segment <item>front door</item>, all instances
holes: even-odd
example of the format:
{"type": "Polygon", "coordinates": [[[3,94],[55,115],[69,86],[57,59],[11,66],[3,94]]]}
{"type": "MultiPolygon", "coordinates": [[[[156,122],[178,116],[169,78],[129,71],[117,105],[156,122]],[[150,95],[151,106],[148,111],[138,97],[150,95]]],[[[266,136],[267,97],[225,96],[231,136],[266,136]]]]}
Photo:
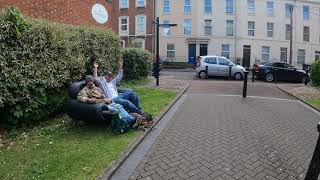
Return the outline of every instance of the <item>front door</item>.
{"type": "Polygon", "coordinates": [[[206,56],[208,51],[207,48],[208,50],[208,45],[206,44],[200,44],[200,56],[206,56]]]}
{"type": "Polygon", "coordinates": [[[196,60],[196,44],[189,44],[189,48],[187,49],[189,49],[188,54],[188,64],[195,64],[196,60]]]}
{"type": "Polygon", "coordinates": [[[244,45],[243,48],[243,57],[242,66],[247,68],[250,67],[250,63],[251,51],[251,46],[249,45],[244,45]]]}

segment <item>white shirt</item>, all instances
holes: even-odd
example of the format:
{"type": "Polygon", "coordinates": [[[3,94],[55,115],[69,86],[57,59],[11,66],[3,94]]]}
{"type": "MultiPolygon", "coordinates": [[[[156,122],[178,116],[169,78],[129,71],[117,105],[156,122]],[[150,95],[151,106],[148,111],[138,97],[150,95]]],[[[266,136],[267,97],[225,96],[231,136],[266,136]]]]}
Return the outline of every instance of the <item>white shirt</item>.
{"type": "Polygon", "coordinates": [[[118,92],[116,91],[114,86],[113,83],[109,82],[106,82],[107,87],[107,91],[110,98],[113,99],[117,97],[118,97],[118,92]]]}

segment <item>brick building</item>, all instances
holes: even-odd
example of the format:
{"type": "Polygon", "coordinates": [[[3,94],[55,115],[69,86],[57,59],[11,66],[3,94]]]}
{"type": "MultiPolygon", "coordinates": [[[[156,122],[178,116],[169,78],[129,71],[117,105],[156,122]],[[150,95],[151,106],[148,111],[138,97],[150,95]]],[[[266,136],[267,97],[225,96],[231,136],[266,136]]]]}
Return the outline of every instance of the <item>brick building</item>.
{"type": "Polygon", "coordinates": [[[122,43],[124,47],[133,46],[142,48],[151,51],[149,52],[154,52],[155,47],[154,38],[155,40],[154,33],[153,22],[155,14],[154,15],[155,3],[154,5],[155,0],[113,0],[114,15],[118,17],[114,19],[116,30],[122,39],[122,43]]]}
{"type": "Polygon", "coordinates": [[[115,31],[113,24],[115,19],[113,13],[112,0],[84,0],[80,1],[72,0],[26,0],[28,1],[20,0],[0,0],[0,10],[8,6],[14,6],[18,8],[22,11],[24,15],[29,16],[36,18],[45,19],[53,21],[67,24],[80,25],[87,25],[100,27],[111,28],[115,31]],[[92,9],[95,4],[99,4],[103,6],[107,10],[108,18],[107,22],[103,23],[99,23],[93,18],[92,9]]]}

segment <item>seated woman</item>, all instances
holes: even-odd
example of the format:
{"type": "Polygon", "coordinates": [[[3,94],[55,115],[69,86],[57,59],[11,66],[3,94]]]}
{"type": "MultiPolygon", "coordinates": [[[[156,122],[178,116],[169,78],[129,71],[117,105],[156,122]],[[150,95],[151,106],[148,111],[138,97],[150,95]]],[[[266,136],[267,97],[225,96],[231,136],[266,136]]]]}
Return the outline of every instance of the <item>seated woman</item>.
{"type": "Polygon", "coordinates": [[[114,103],[112,100],[105,97],[101,89],[95,86],[93,78],[93,76],[89,75],[87,75],[85,80],[86,84],[86,85],[79,93],[77,97],[78,101],[85,103],[93,104],[98,103],[104,103],[108,105],[108,107],[111,111],[117,109],[118,109],[130,126],[135,127],[133,128],[140,126],[138,125],[142,125],[145,127],[149,127],[153,122],[154,121],[149,121],[147,118],[136,113],[132,113],[130,114],[124,109],[122,105],[114,103]]]}

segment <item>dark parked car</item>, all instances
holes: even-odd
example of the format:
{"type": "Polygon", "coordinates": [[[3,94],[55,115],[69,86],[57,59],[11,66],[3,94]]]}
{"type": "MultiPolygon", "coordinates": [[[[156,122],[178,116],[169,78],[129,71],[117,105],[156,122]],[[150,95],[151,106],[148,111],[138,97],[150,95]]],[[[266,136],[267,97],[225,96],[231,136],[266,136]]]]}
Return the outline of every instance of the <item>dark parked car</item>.
{"type": "Polygon", "coordinates": [[[259,78],[264,79],[269,82],[271,82],[275,80],[276,77],[278,81],[288,81],[303,82],[305,81],[306,73],[304,70],[299,70],[295,68],[290,64],[282,62],[268,62],[266,63],[254,64],[254,75],[259,78]]]}

